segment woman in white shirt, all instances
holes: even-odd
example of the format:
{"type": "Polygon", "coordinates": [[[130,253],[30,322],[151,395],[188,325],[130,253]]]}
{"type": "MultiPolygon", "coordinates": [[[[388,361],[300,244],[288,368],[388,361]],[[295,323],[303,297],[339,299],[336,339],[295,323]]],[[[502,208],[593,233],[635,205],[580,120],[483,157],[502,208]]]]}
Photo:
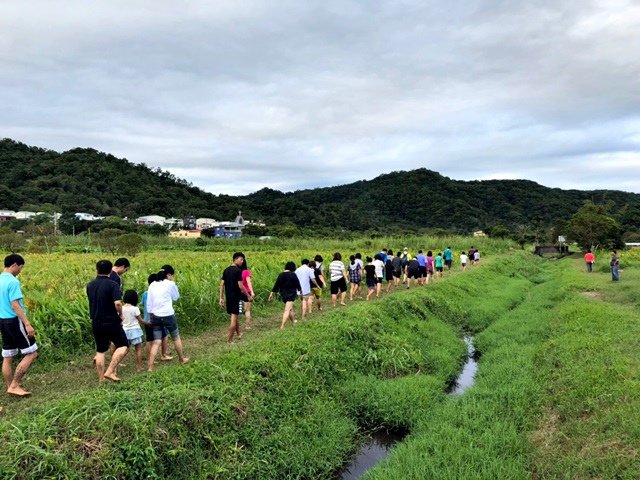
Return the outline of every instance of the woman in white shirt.
{"type": "Polygon", "coordinates": [[[181,364],[187,363],[190,359],[184,355],[182,342],[180,336],[174,309],[173,308],[173,302],[179,299],[179,294],[178,289],[173,280],[175,272],[172,266],[168,265],[164,265],[158,273],[156,280],[148,286],[147,309],[149,313],[153,334],[153,339],[146,339],[152,341],[148,361],[148,370],[153,371],[155,359],[161,343],[163,332],[163,328],[166,328],[173,340],[175,348],[181,364]]]}

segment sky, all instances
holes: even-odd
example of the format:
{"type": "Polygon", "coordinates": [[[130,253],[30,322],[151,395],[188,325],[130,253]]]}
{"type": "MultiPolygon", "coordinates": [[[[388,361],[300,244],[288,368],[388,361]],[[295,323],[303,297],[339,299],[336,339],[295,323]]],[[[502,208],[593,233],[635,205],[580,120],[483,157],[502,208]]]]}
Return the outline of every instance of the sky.
{"type": "Polygon", "coordinates": [[[245,194],[267,187],[285,191],[343,184],[398,170],[428,168],[456,180],[528,179],[554,188],[640,190],[640,1],[609,0],[455,1],[306,1],[74,0],[4,0],[0,5],[0,136],[58,151],[86,146],[168,171],[212,193],[245,194]]]}

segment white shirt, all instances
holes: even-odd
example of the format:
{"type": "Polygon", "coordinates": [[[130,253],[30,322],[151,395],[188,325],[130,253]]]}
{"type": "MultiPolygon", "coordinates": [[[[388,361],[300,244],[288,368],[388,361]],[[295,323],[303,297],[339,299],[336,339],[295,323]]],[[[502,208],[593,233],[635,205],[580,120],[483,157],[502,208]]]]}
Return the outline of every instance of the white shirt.
{"type": "Polygon", "coordinates": [[[173,281],[165,279],[159,282],[157,281],[150,284],[148,288],[147,305],[147,309],[149,313],[159,317],[164,317],[174,315],[173,302],[179,299],[179,294],[177,286],[173,281]]]}
{"type": "Polygon", "coordinates": [[[375,267],[375,272],[377,277],[379,278],[383,278],[384,276],[384,263],[382,260],[376,259],[372,262],[375,267]]]}
{"type": "Polygon", "coordinates": [[[122,314],[123,318],[122,325],[123,329],[128,330],[136,328],[139,328],[139,323],[137,317],[141,315],[140,310],[138,307],[130,305],[124,305],[122,309],[122,314]]]}
{"type": "Polygon", "coordinates": [[[315,275],[314,270],[306,265],[302,265],[294,271],[300,282],[301,288],[300,295],[309,295],[311,288],[311,280],[315,279],[315,275]]]}
{"type": "Polygon", "coordinates": [[[468,256],[465,254],[461,254],[460,256],[460,260],[461,264],[466,264],[468,260],[468,256]]]}

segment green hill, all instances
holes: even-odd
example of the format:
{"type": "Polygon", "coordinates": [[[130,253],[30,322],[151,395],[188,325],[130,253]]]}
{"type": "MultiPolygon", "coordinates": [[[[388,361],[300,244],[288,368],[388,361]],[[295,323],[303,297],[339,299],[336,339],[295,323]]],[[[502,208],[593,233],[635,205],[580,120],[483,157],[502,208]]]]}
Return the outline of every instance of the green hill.
{"type": "Polygon", "coordinates": [[[335,228],[353,231],[373,231],[390,232],[399,228],[425,229],[442,228],[463,233],[501,223],[510,226],[534,223],[547,226],[559,219],[567,219],[588,199],[597,203],[611,201],[615,204],[612,210],[622,225],[636,230],[640,224],[640,194],[608,190],[589,191],[552,189],[524,180],[455,181],[427,169],[389,173],[367,181],[360,181],[345,185],[283,193],[266,187],[250,195],[235,197],[208,193],[164,171],[133,163],[93,149],[75,149],[60,153],[4,139],[0,141],[0,208],[18,210],[26,206],[50,204],[64,212],[86,211],[98,215],[117,215],[131,218],[147,214],[182,217],[188,215],[230,219],[241,209],[245,218],[261,219],[268,224],[291,224],[309,227],[335,228]]]}

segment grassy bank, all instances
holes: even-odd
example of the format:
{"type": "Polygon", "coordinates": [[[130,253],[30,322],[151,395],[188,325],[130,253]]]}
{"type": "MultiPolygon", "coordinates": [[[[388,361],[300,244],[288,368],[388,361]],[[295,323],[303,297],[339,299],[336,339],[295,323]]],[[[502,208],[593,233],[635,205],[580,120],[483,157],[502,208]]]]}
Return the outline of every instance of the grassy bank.
{"type": "Polygon", "coordinates": [[[522,302],[531,283],[523,276],[535,269],[537,260],[519,255],[500,260],[425,288],[401,292],[373,304],[360,304],[325,314],[321,319],[281,333],[267,334],[263,340],[182,368],[168,368],[155,374],[36,407],[0,423],[0,437],[8,448],[0,460],[0,475],[4,478],[257,478],[329,478],[354,449],[359,427],[370,425],[418,426],[421,417],[443,403],[445,386],[456,373],[466,350],[459,338],[463,326],[480,329],[491,323],[496,311],[510,309],[522,302]]]}

